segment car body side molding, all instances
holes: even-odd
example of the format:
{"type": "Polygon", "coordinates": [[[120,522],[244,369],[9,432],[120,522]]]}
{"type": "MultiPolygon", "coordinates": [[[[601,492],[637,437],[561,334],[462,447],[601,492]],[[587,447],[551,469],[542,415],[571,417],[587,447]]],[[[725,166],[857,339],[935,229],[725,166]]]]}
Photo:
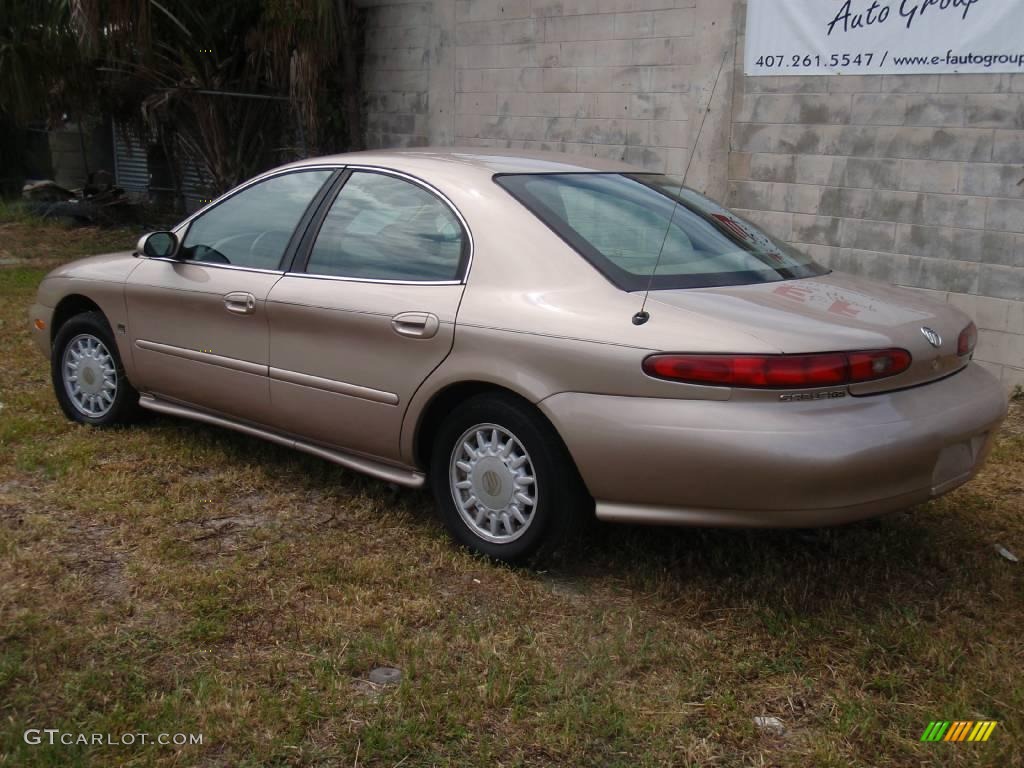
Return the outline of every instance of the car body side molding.
{"type": "Polygon", "coordinates": [[[365,457],[325,448],[274,432],[180,404],[158,399],[150,395],[142,394],[139,401],[141,407],[167,415],[185,418],[232,430],[314,455],[331,462],[385,481],[411,488],[422,488],[425,483],[425,475],[418,471],[390,465],[365,457]]]}

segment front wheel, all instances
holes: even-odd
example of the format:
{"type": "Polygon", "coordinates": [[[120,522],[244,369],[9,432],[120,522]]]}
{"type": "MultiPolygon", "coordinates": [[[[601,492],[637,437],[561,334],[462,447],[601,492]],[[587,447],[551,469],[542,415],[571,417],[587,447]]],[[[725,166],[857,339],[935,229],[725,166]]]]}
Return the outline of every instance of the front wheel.
{"type": "Polygon", "coordinates": [[[86,312],[73,317],[61,326],[54,340],[51,362],[51,375],[56,396],[65,415],[71,420],[96,426],[106,426],[132,421],[139,414],[138,393],[127,380],[110,328],[104,316],[98,312],[86,312]]]}
{"type": "Polygon", "coordinates": [[[575,467],[557,433],[529,404],[507,395],[488,394],[474,397],[455,410],[442,425],[435,438],[430,471],[432,488],[443,521],[454,538],[471,550],[505,562],[521,562],[545,550],[553,550],[579,527],[587,498],[575,467]]]}

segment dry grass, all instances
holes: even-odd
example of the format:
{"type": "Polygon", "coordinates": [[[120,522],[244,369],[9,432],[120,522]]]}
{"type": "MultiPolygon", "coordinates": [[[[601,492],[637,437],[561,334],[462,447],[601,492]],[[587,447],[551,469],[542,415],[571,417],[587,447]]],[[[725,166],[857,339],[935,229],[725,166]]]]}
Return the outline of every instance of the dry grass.
{"type": "MultiPolygon", "coordinates": [[[[451,547],[423,495],[397,491],[320,461],[214,428],[160,418],[128,430],[95,431],[62,419],[49,388],[47,367],[29,343],[24,313],[42,269],[1,269],[0,486],[0,765],[251,766],[429,765],[1006,766],[1023,764],[1024,570],[993,551],[997,542],[1024,556],[1024,418],[1019,404],[984,475],[944,500],[874,522],[815,533],[598,528],[552,573],[493,567],[451,547]],[[29,746],[22,739],[27,728],[58,728],[75,733],[202,732],[203,746],[29,746]],[[986,744],[920,744],[928,720],[996,719],[1001,722],[986,744]],[[384,689],[367,682],[370,670],[382,664],[402,669],[402,684],[384,689]],[[751,718],[775,715],[788,727],[783,736],[759,735],[751,718]]],[[[19,223],[22,245],[36,258],[131,244],[132,233],[100,234],[19,223]]],[[[0,247],[11,251],[11,225],[0,225],[0,247]]]]}

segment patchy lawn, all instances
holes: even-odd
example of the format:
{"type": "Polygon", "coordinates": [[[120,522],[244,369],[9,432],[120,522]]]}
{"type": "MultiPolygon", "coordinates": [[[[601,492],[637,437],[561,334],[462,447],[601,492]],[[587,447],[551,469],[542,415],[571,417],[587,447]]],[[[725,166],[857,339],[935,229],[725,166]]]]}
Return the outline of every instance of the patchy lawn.
{"type": "MultiPolygon", "coordinates": [[[[51,394],[47,368],[25,330],[27,305],[44,270],[29,263],[0,268],[0,632],[0,766],[564,765],[1005,766],[1024,764],[1024,567],[997,554],[997,543],[1024,557],[1024,415],[1017,405],[988,467],[974,483],[937,502],[866,524],[810,533],[596,527],[554,572],[511,570],[474,559],[448,543],[425,494],[398,491],[325,462],[222,430],[159,417],[126,430],[98,431],[65,422],[51,394]],[[202,733],[202,746],[34,746],[22,734],[31,728],[80,733],[202,733]],[[999,720],[988,743],[919,743],[929,720],[999,720]],[[374,685],[368,675],[379,665],[402,669],[398,686],[374,685]],[[781,736],[757,732],[752,717],[777,716],[787,729],[781,736]]],[[[130,246],[138,233],[81,231],[17,220],[0,224],[0,251],[32,262],[130,246]]]]}

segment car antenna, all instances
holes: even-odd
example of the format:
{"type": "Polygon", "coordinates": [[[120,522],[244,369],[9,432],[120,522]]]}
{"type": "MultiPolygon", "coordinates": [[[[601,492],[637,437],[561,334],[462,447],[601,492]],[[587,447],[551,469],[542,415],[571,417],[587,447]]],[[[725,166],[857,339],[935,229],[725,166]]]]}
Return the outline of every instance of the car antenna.
{"type": "Polygon", "coordinates": [[[676,210],[679,206],[679,199],[683,190],[688,171],[694,157],[707,116],[710,111],[716,89],[729,54],[731,50],[731,45],[724,53],[712,90],[702,116],[700,124],[681,179],[679,189],[675,195],[673,207],[666,228],[661,245],[644,294],[641,310],[632,317],[633,324],[638,326],[644,324],[650,319],[650,315],[645,309],[648,298],[671,228],[676,210]]]}

